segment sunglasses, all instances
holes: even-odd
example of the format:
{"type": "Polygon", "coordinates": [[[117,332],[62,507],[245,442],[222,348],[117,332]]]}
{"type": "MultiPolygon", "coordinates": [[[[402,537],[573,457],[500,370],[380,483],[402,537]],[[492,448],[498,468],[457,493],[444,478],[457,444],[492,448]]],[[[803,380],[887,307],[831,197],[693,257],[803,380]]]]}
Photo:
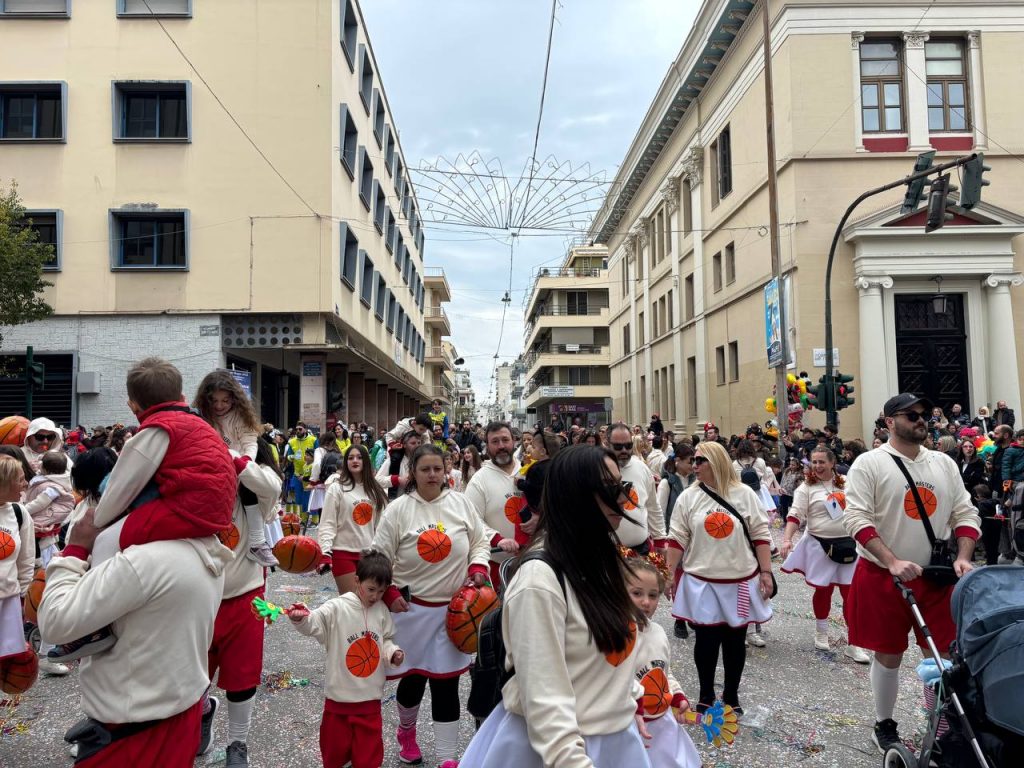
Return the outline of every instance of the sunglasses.
{"type": "Polygon", "coordinates": [[[612,442],[611,445],[612,449],[616,451],[631,451],[633,446],[632,442],[620,443],[616,443],[612,442]]]}
{"type": "Polygon", "coordinates": [[[38,441],[52,442],[56,439],[56,435],[52,434],[36,433],[33,437],[38,441]]]}
{"type": "Polygon", "coordinates": [[[616,504],[620,498],[629,499],[634,485],[631,481],[621,481],[617,483],[609,483],[604,486],[605,494],[607,500],[613,500],[616,504]]]}
{"type": "Polygon", "coordinates": [[[700,456],[695,456],[693,459],[693,463],[695,466],[699,466],[709,462],[709,461],[706,457],[700,456]]]}
{"type": "Polygon", "coordinates": [[[926,416],[923,412],[915,411],[911,411],[907,412],[901,412],[894,415],[899,416],[901,415],[909,421],[913,423],[921,420],[925,420],[926,416]]]}

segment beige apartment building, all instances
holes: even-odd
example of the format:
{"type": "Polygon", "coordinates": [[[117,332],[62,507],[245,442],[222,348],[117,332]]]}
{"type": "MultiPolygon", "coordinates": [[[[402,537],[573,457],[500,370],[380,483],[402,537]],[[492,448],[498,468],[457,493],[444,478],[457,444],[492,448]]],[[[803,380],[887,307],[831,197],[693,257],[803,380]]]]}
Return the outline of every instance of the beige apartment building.
{"type": "Polygon", "coordinates": [[[606,246],[598,245],[572,247],[560,269],[541,269],[535,277],[525,311],[524,354],[522,360],[527,381],[523,393],[528,414],[527,421],[549,423],[555,415],[568,424],[578,417],[583,426],[607,423],[610,417],[609,401],[612,382],[610,364],[613,359],[609,335],[609,272],[606,246]]]}
{"type": "MultiPolygon", "coordinates": [[[[1016,329],[1024,320],[1020,238],[1024,228],[1024,174],[1020,159],[1024,103],[1019,97],[1024,39],[1024,2],[878,2],[770,0],[770,15],[782,263],[789,306],[785,326],[795,359],[792,369],[816,380],[824,373],[824,273],[833,232],[846,206],[865,190],[908,175],[919,152],[935,149],[937,163],[978,150],[992,167],[982,203],[971,210],[951,208],[954,217],[941,230],[925,235],[923,211],[901,216],[902,187],[868,201],[855,212],[840,238],[832,284],[837,368],[854,376],[856,406],[840,413],[844,436],[868,435],[885,399],[899,391],[916,391],[947,407],[959,401],[971,414],[1002,399],[1019,412],[1022,348],[1016,329]]],[[[611,372],[615,417],[643,424],[653,411],[687,433],[710,419],[727,434],[768,418],[763,401],[772,394],[774,371],[767,364],[765,288],[771,278],[761,5],[744,0],[706,0],[641,124],[590,235],[609,249],[611,372]]],[[[823,425],[823,415],[813,411],[806,421],[823,425]]]]}
{"type": "MultiPolygon", "coordinates": [[[[357,0],[92,0],[0,0],[0,178],[15,181],[33,224],[57,251],[46,276],[53,284],[45,296],[56,311],[47,321],[5,330],[3,353],[23,353],[28,344],[47,365],[47,390],[38,410],[64,423],[106,424],[126,418],[124,375],[133,360],[156,353],[181,367],[189,396],[203,374],[219,366],[234,369],[268,420],[281,424],[303,419],[322,428],[335,420],[387,425],[452,389],[451,361],[438,350],[450,329],[442,306],[451,296],[443,271],[424,267],[424,233],[420,209],[363,17],[357,0]]],[[[23,388],[8,380],[0,386],[0,412],[17,412],[23,388]]]]}

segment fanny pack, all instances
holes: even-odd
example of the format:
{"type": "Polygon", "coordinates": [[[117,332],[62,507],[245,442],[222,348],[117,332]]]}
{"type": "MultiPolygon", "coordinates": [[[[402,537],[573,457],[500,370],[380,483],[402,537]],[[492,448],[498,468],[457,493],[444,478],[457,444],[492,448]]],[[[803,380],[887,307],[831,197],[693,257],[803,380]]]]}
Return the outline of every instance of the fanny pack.
{"type": "Polygon", "coordinates": [[[940,586],[950,586],[956,584],[959,579],[953,567],[953,559],[948,541],[936,537],[915,481],[911,477],[902,460],[894,454],[889,453],[893,460],[897,465],[907,481],[931,547],[931,552],[928,566],[923,567],[922,577],[940,586]]]}
{"type": "Polygon", "coordinates": [[[96,754],[117,741],[124,739],[142,732],[162,722],[162,720],[155,720],[136,723],[130,723],[119,726],[112,730],[102,723],[91,718],[85,718],[74,725],[65,733],[64,738],[65,742],[78,744],[77,763],[96,754]]]}
{"type": "Polygon", "coordinates": [[[857,558],[856,543],[852,537],[826,538],[811,535],[820,544],[828,558],[833,561],[840,564],[849,564],[854,562],[857,558]]]}

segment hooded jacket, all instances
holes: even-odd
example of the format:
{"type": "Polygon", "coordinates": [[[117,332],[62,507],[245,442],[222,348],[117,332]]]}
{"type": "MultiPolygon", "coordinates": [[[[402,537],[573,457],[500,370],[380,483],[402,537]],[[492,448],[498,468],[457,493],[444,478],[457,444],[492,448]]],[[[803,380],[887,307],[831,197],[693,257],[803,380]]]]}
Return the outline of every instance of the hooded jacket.
{"type": "Polygon", "coordinates": [[[41,431],[51,432],[56,435],[54,441],[48,446],[47,451],[58,451],[63,449],[62,433],[50,418],[40,417],[31,421],[26,432],[26,443],[22,448],[24,455],[35,473],[40,471],[41,459],[45,452],[37,452],[29,447],[27,443],[27,438],[32,436],[41,431]]]}
{"type": "Polygon", "coordinates": [[[37,475],[30,482],[25,497],[25,507],[31,516],[36,536],[41,539],[40,546],[45,548],[49,543],[44,543],[45,539],[56,536],[56,531],[67,519],[75,507],[75,500],[72,492],[69,475],[37,475]]]}

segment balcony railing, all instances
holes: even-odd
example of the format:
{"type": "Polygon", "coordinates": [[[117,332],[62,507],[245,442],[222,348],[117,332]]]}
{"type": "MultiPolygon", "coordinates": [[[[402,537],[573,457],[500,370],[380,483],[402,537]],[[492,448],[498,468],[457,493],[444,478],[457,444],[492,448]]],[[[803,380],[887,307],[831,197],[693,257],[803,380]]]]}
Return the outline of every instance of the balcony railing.
{"type": "Polygon", "coordinates": [[[439,277],[446,278],[445,272],[443,267],[424,266],[424,277],[439,277]]]}
{"type": "Polygon", "coordinates": [[[528,371],[533,366],[540,355],[547,354],[559,354],[598,355],[603,354],[607,351],[607,347],[598,345],[582,344],[546,344],[534,348],[523,358],[528,371]]]}
{"type": "Polygon", "coordinates": [[[439,346],[435,347],[427,347],[425,355],[428,363],[434,360],[441,359],[447,367],[452,368],[454,367],[453,361],[447,350],[444,347],[439,346]]]}

